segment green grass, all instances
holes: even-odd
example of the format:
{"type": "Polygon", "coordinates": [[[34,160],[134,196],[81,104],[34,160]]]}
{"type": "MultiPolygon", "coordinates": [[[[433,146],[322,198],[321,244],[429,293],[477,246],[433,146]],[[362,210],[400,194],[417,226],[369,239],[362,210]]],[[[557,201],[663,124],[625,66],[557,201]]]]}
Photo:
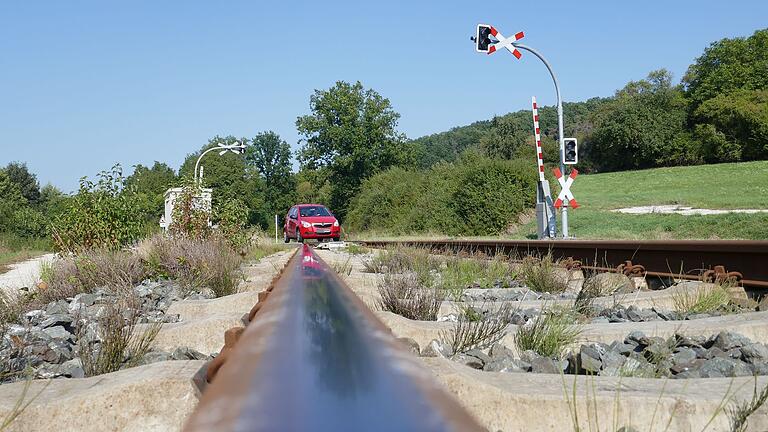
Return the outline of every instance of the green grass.
{"type": "MultiPolygon", "coordinates": [[[[717,209],[741,209],[745,208],[768,209],[768,161],[665,168],[586,175],[578,176],[571,190],[582,207],[569,211],[569,226],[571,234],[579,238],[594,239],[768,239],[768,214],[739,214],[692,216],[655,214],[641,215],[618,214],[610,210],[621,208],[648,205],[676,204],[698,208],[717,209]]],[[[514,237],[524,237],[532,235],[535,231],[535,220],[520,227],[514,237]]],[[[553,184],[553,195],[559,192],[559,187],[553,184]]]]}
{"type": "Polygon", "coordinates": [[[10,234],[0,234],[0,273],[9,270],[9,265],[23,261],[46,253],[51,250],[51,245],[49,239],[26,239],[10,234]]]}
{"type": "Polygon", "coordinates": [[[530,325],[520,326],[515,335],[515,343],[520,352],[531,350],[540,355],[552,358],[561,358],[568,347],[574,344],[581,334],[581,328],[575,325],[570,310],[550,309],[537,316],[530,325]]]}

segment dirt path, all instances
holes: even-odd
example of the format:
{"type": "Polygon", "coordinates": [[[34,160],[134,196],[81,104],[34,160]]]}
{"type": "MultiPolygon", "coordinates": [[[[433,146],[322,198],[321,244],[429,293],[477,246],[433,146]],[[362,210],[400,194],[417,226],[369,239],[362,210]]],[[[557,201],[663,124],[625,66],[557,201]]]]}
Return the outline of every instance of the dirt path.
{"type": "Polygon", "coordinates": [[[40,268],[42,263],[49,263],[53,260],[55,255],[52,253],[43,255],[18,263],[10,265],[10,270],[0,275],[0,289],[9,294],[14,294],[24,287],[31,287],[40,279],[40,268]]]}

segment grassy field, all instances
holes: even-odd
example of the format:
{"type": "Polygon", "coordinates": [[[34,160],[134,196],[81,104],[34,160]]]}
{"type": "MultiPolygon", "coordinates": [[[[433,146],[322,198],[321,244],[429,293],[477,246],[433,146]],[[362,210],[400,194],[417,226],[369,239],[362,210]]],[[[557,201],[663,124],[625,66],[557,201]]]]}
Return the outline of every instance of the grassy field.
{"type": "Polygon", "coordinates": [[[41,239],[33,240],[23,239],[13,235],[3,233],[0,237],[0,273],[7,271],[10,264],[16,263],[44,254],[51,250],[51,246],[48,239],[41,239]]]}
{"type": "MultiPolygon", "coordinates": [[[[578,176],[572,190],[581,207],[569,212],[570,233],[578,238],[593,239],[768,239],[768,214],[741,214],[686,216],[671,214],[628,215],[610,211],[620,208],[650,205],[674,204],[709,209],[768,209],[768,161],[666,168],[578,176]]],[[[535,234],[535,220],[518,228],[512,237],[526,237],[535,234]]]]}

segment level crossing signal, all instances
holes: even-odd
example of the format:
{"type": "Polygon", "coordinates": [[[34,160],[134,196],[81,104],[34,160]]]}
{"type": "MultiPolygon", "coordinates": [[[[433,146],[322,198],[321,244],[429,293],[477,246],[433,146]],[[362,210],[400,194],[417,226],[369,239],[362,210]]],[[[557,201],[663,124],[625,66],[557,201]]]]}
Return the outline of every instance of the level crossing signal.
{"type": "Polygon", "coordinates": [[[575,165],[578,161],[577,142],[577,138],[564,138],[564,154],[563,163],[567,165],[575,165]]]}
{"type": "Polygon", "coordinates": [[[481,52],[487,53],[489,51],[489,47],[497,41],[491,38],[492,34],[492,26],[483,24],[478,24],[476,34],[472,39],[476,44],[476,51],[481,52]]]}

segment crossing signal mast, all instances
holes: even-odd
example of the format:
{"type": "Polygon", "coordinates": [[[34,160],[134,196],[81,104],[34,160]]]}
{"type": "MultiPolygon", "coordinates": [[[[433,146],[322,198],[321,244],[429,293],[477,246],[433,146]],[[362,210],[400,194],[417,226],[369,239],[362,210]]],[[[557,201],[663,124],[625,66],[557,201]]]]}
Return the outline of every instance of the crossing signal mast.
{"type": "MultiPolygon", "coordinates": [[[[568,225],[568,213],[569,201],[574,201],[574,209],[577,205],[568,189],[577,175],[575,168],[569,176],[565,168],[566,165],[575,165],[578,161],[577,140],[573,138],[564,138],[564,134],[562,100],[558,81],[548,61],[536,50],[517,41],[524,37],[524,32],[519,32],[512,37],[506,38],[493,26],[485,24],[478,24],[475,35],[470,38],[475,44],[476,51],[481,53],[492,54],[499,50],[506,49],[518,60],[522,57],[520,50],[529,52],[541,60],[547,68],[554,83],[557,99],[558,129],[558,136],[560,152],[560,167],[555,171],[561,186],[567,185],[558,198],[557,203],[561,205],[562,232],[563,238],[569,238],[568,225]],[[564,177],[570,178],[570,182],[565,181],[564,177]]],[[[543,207],[551,203],[548,184],[545,180],[540,182],[537,195],[538,203],[543,207]]],[[[539,229],[539,236],[556,237],[556,232],[554,214],[554,209],[552,209],[553,216],[546,230],[539,229]]],[[[539,135],[538,126],[535,126],[535,135],[539,135]]],[[[538,116],[534,113],[534,122],[538,122],[538,116]]]]}

